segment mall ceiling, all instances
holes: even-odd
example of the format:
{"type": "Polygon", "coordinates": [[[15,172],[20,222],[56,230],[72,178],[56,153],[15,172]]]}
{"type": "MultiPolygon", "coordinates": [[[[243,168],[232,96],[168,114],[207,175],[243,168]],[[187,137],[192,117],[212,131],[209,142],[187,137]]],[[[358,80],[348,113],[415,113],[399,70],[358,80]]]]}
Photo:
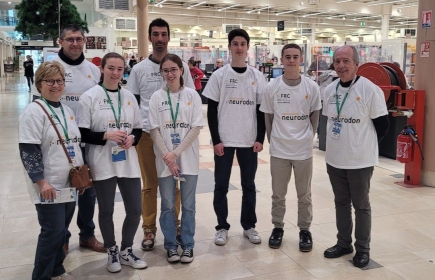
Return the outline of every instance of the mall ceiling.
{"type": "Polygon", "coordinates": [[[381,29],[382,14],[390,14],[390,30],[405,28],[415,28],[417,24],[418,0],[289,0],[285,1],[279,0],[240,0],[236,1],[200,0],[191,0],[187,1],[177,0],[157,0],[149,5],[149,18],[160,17],[170,20],[172,25],[191,25],[220,26],[224,24],[240,23],[244,27],[276,27],[277,21],[285,21],[286,32],[298,28],[309,28],[316,24],[317,33],[321,33],[327,30],[334,32],[346,32],[351,33],[362,29],[374,30],[381,29]]]}

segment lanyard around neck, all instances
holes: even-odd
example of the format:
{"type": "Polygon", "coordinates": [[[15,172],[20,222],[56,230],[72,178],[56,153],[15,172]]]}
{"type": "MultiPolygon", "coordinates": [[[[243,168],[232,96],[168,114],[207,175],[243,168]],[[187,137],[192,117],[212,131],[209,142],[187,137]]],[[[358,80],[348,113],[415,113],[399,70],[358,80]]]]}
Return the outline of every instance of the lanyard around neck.
{"type": "Polygon", "coordinates": [[[180,94],[181,92],[178,93],[178,99],[176,107],[175,116],[174,114],[171,100],[169,88],[168,86],[167,91],[168,101],[170,108],[171,115],[173,123],[174,128],[174,132],[176,128],[176,122],[178,114],[179,108],[180,98],[180,94]]]}
{"type": "Polygon", "coordinates": [[[356,79],[356,76],[352,81],[345,95],[341,104],[339,104],[338,95],[338,88],[340,84],[340,81],[338,81],[336,88],[336,92],[335,96],[336,100],[337,120],[339,121],[339,119],[340,113],[347,98],[350,90],[356,79]]]}
{"type": "Polygon", "coordinates": [[[121,100],[120,91],[118,87],[118,119],[117,117],[114,109],[113,104],[109,95],[108,94],[107,90],[103,84],[101,84],[101,85],[105,92],[107,98],[110,105],[115,119],[116,125],[117,128],[120,129],[121,110],[121,100]]]}
{"type": "Polygon", "coordinates": [[[65,126],[61,123],[60,119],[56,113],[53,109],[51,105],[49,104],[45,98],[41,98],[46,104],[52,113],[53,115],[60,124],[62,128],[67,142],[69,141],[68,128],[68,126],[63,108],[61,103],[60,106],[61,112],[63,116],[65,126]]]}

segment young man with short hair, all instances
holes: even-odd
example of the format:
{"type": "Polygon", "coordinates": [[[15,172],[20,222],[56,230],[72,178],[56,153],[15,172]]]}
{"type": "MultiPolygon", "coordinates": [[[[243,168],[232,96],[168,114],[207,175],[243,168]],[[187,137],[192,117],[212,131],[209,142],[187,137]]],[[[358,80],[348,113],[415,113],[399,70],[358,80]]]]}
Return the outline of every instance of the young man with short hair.
{"type": "Polygon", "coordinates": [[[301,48],[296,44],[287,44],[282,48],[281,62],[284,66],[284,74],[270,82],[267,86],[260,109],[265,113],[266,129],[270,144],[270,165],[272,180],[272,221],[274,228],[269,240],[269,247],[277,249],[281,246],[284,230],[284,217],[286,209],[286,196],[292,170],[294,169],[295,183],[298,200],[298,225],[300,229],[299,238],[299,251],[308,252],[312,250],[312,237],[309,230],[312,220],[311,181],[313,168],[312,147],[313,140],[318,123],[321,106],[319,88],[315,82],[308,78],[300,75],[299,67],[303,61],[301,48]]]}
{"type": "Polygon", "coordinates": [[[254,227],[257,221],[255,209],[256,201],[255,174],[256,174],[258,153],[262,151],[265,133],[264,114],[259,109],[266,81],[262,73],[246,64],[245,59],[249,46],[250,37],[244,29],[234,29],[228,35],[228,47],[232,57],[232,62],[214,72],[202,94],[209,99],[207,117],[214,147],[215,173],[214,208],[218,223],[216,227],[215,245],[225,245],[227,240],[228,232],[230,225],[227,221],[228,211],[227,195],[234,156],[236,154],[241,173],[242,196],[241,224],[244,230],[243,234],[254,244],[261,243],[261,239],[254,227]]]}
{"type": "MultiPolygon", "coordinates": [[[[153,148],[154,143],[150,135],[150,130],[148,122],[149,110],[149,101],[153,93],[162,88],[166,85],[160,72],[160,62],[165,55],[168,54],[168,43],[170,39],[170,31],[169,24],[161,18],[156,18],[149,25],[148,32],[149,36],[148,38],[152,45],[153,50],[151,55],[147,58],[135,65],[132,69],[128,80],[127,87],[136,97],[140,107],[143,120],[143,131],[142,136],[136,148],[137,149],[143,185],[142,192],[142,213],[144,237],[141,246],[142,250],[148,251],[154,249],[156,232],[157,198],[157,192],[158,182],[155,159],[155,154],[153,148]]],[[[183,67],[184,71],[183,76],[185,86],[195,89],[190,73],[188,65],[183,62],[183,67]]],[[[175,217],[177,220],[177,225],[179,228],[180,222],[178,218],[180,211],[180,192],[177,187],[176,192],[175,217]]],[[[181,242],[178,228],[177,241],[181,242]]]]}

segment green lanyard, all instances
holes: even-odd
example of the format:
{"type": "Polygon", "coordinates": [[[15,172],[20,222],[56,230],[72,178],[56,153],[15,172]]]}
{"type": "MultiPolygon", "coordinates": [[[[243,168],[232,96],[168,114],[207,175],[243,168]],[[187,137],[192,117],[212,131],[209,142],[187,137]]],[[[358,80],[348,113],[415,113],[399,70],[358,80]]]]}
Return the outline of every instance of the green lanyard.
{"type": "Polygon", "coordinates": [[[61,123],[60,119],[56,113],[53,109],[51,105],[46,101],[46,99],[41,97],[41,98],[46,104],[52,113],[53,115],[60,124],[64,132],[65,138],[66,138],[66,142],[69,142],[68,127],[68,126],[64,112],[62,105],[61,103],[60,105],[61,113],[62,113],[65,125],[65,126],[61,123]]]}
{"type": "Polygon", "coordinates": [[[103,84],[101,84],[101,85],[105,92],[107,98],[112,110],[115,120],[117,128],[120,129],[121,110],[121,100],[120,91],[118,87],[118,119],[117,117],[114,109],[113,104],[109,95],[108,94],[107,90],[103,84]]]}
{"type": "Polygon", "coordinates": [[[168,86],[167,91],[168,101],[170,108],[171,115],[174,127],[174,132],[176,127],[176,122],[178,114],[179,109],[180,97],[180,93],[179,91],[175,115],[174,115],[173,111],[172,104],[169,91],[169,87],[168,86]]]}
{"type": "Polygon", "coordinates": [[[340,106],[339,104],[338,95],[337,91],[340,84],[340,82],[338,82],[336,88],[336,92],[335,96],[336,100],[337,118],[337,119],[339,123],[339,116],[345,102],[348,96],[350,89],[354,83],[356,79],[356,76],[352,81],[351,85],[349,86],[348,90],[345,95],[341,104],[340,106]]]}

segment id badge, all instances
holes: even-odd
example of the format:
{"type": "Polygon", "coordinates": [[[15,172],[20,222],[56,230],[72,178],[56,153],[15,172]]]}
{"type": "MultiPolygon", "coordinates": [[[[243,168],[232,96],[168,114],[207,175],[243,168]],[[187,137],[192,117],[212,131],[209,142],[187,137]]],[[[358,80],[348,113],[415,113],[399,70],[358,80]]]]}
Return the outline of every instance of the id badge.
{"type": "Polygon", "coordinates": [[[117,162],[126,160],[126,150],[118,146],[114,146],[113,148],[112,146],[112,162],[117,162]]]}
{"type": "Polygon", "coordinates": [[[71,158],[71,159],[75,158],[75,154],[74,147],[75,146],[70,145],[66,146],[67,151],[69,155],[71,158]]]}
{"type": "Polygon", "coordinates": [[[171,136],[171,141],[173,145],[173,147],[174,149],[180,145],[181,141],[179,133],[172,133],[171,136]]]}
{"type": "Polygon", "coordinates": [[[332,129],[332,138],[339,139],[340,133],[341,133],[342,125],[340,122],[334,122],[332,129]]]}

